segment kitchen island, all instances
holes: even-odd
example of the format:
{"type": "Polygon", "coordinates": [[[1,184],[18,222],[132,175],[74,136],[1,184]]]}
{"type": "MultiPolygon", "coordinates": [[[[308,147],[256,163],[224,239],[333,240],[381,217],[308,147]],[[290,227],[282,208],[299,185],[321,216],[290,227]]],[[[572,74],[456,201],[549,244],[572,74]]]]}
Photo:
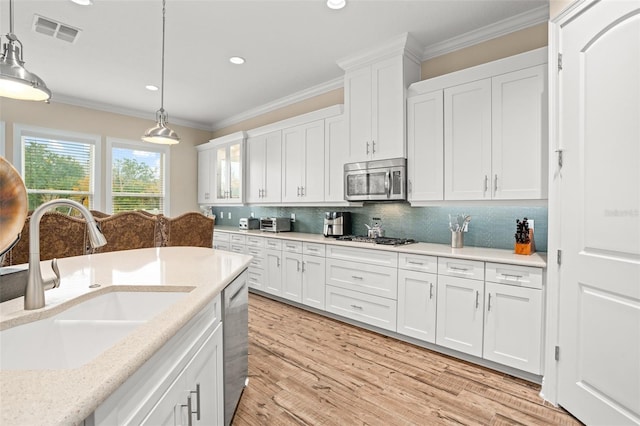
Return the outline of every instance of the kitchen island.
{"type": "MultiPolygon", "coordinates": [[[[218,297],[222,290],[245,270],[252,259],[248,256],[205,248],[183,247],[167,247],[124,251],[65,258],[58,261],[61,277],[61,287],[45,292],[46,307],[28,312],[23,309],[23,297],[0,304],[0,331],[53,316],[91,298],[115,291],[140,292],[184,292],[188,294],[160,314],[155,316],[86,364],[71,369],[4,370],[0,364],[0,424],[22,425],[39,424],[80,424],[116,391],[199,313],[218,297]]],[[[41,262],[45,280],[54,276],[48,262],[41,262]]],[[[42,353],[43,358],[50,354],[42,353]]]]}

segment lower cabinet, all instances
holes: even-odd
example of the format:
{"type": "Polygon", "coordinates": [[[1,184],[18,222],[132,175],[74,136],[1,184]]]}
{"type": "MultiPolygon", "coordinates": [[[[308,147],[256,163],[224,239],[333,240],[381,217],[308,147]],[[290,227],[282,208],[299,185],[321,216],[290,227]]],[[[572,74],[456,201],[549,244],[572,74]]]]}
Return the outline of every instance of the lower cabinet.
{"type": "Polygon", "coordinates": [[[319,309],[325,309],[325,269],[326,261],[324,257],[324,244],[319,244],[295,241],[288,241],[283,244],[283,290],[282,297],[294,301],[319,309]]]}
{"type": "Polygon", "coordinates": [[[221,299],[219,295],[192,319],[145,363],[137,370],[84,421],[85,426],[125,424],[165,425],[222,425],[224,421],[223,340],[223,330],[220,316],[221,310],[221,299]]]}
{"type": "Polygon", "coordinates": [[[484,281],[456,277],[439,275],[438,280],[436,344],[476,356],[482,358],[483,343],[484,281]]]}
{"type": "Polygon", "coordinates": [[[140,424],[151,426],[200,425],[222,425],[224,420],[223,365],[222,340],[222,323],[215,330],[190,362],[140,424]]]}
{"type": "Polygon", "coordinates": [[[437,275],[430,273],[399,269],[398,272],[398,308],[397,331],[399,333],[422,340],[426,342],[435,343],[436,337],[436,308],[437,286],[437,275]]]}
{"type": "Polygon", "coordinates": [[[397,302],[392,300],[381,297],[337,287],[330,285],[326,285],[326,292],[325,309],[329,312],[391,331],[396,331],[396,324],[397,302]]]}
{"type": "Polygon", "coordinates": [[[282,248],[280,240],[268,238],[266,241],[266,248],[264,252],[265,276],[265,282],[263,290],[268,293],[278,296],[282,296],[283,291],[282,254],[282,248]]]}

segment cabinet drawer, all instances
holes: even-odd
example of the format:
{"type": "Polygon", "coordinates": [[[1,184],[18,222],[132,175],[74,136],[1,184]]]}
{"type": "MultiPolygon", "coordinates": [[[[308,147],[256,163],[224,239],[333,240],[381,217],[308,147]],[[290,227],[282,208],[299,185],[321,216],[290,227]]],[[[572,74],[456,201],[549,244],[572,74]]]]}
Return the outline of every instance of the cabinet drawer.
{"type": "Polygon", "coordinates": [[[230,234],[226,232],[215,231],[214,229],[214,233],[213,235],[214,241],[226,242],[230,241],[230,234]]]}
{"type": "Polygon", "coordinates": [[[264,247],[265,245],[265,240],[263,237],[251,236],[247,236],[246,239],[246,244],[247,246],[258,247],[264,247]]]}
{"type": "Polygon", "coordinates": [[[229,250],[236,253],[240,253],[244,254],[246,251],[246,246],[243,244],[235,243],[231,242],[230,244],[229,242],[229,250]]]}
{"type": "Polygon", "coordinates": [[[248,277],[247,275],[248,287],[261,290],[264,288],[264,276],[265,274],[263,269],[259,269],[254,267],[249,267],[248,270],[248,277]]]}
{"type": "Polygon", "coordinates": [[[398,253],[372,249],[367,249],[344,246],[328,245],[326,256],[330,258],[342,260],[360,262],[369,264],[385,266],[397,268],[398,264],[398,253]]]}
{"type": "Polygon", "coordinates": [[[306,255],[325,257],[326,249],[326,245],[322,244],[303,242],[303,254],[306,255]]]}
{"type": "Polygon", "coordinates": [[[246,235],[236,234],[230,234],[230,242],[233,243],[245,245],[246,243],[246,235]]]}
{"type": "Polygon", "coordinates": [[[484,280],[484,262],[450,258],[440,257],[438,259],[438,274],[479,280],[484,280]]]}
{"type": "Polygon", "coordinates": [[[438,263],[438,258],[434,256],[421,255],[404,253],[399,253],[398,258],[399,265],[397,266],[401,269],[412,270],[422,272],[437,273],[438,263]]]}
{"type": "Polygon", "coordinates": [[[303,245],[301,241],[291,241],[287,240],[283,242],[282,247],[283,251],[287,252],[296,253],[302,253],[302,245],[303,245]]]}
{"type": "Polygon", "coordinates": [[[326,282],[331,285],[368,294],[387,298],[397,300],[397,269],[383,266],[364,265],[342,260],[326,259],[326,282]]]}
{"type": "Polygon", "coordinates": [[[396,332],[396,325],[397,305],[396,301],[387,299],[341,288],[328,285],[326,287],[326,311],[381,328],[396,332]]]}
{"type": "Polygon", "coordinates": [[[263,269],[264,267],[264,249],[260,248],[252,247],[246,247],[246,254],[253,256],[249,266],[254,268],[258,268],[263,269]]]}
{"type": "Polygon", "coordinates": [[[214,249],[221,250],[230,251],[230,245],[228,241],[222,241],[214,240],[213,247],[214,249]]]}
{"type": "Polygon", "coordinates": [[[272,250],[282,250],[282,240],[278,239],[270,238],[266,238],[265,241],[265,248],[272,250]]]}
{"type": "Polygon", "coordinates": [[[539,268],[504,264],[492,263],[486,263],[486,281],[517,286],[533,288],[538,289],[542,289],[543,283],[543,270],[539,268]]]}

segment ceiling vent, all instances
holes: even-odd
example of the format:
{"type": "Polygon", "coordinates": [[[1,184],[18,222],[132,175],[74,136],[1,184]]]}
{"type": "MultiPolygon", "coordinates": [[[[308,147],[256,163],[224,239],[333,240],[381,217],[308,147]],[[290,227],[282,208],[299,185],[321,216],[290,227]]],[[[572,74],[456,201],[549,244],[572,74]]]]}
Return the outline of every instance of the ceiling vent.
{"type": "Polygon", "coordinates": [[[38,15],[34,15],[33,28],[36,32],[56,38],[70,43],[74,43],[81,30],[59,22],[38,15]]]}

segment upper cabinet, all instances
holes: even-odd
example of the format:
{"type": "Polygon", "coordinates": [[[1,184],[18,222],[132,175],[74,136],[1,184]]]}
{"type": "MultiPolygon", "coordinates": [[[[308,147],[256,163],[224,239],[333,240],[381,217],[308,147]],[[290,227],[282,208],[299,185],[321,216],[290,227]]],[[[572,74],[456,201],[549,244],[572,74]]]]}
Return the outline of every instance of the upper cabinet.
{"type": "Polygon", "coordinates": [[[324,179],[324,202],[346,203],[344,199],[344,163],[349,154],[349,147],[347,143],[346,126],[346,121],[343,114],[324,119],[325,126],[324,179]]]}
{"type": "Polygon", "coordinates": [[[406,157],[406,134],[405,130],[406,94],[407,87],[420,79],[420,48],[415,40],[406,33],[392,41],[371,51],[362,53],[354,57],[339,61],[338,65],[345,70],[345,111],[349,152],[348,161],[353,162],[370,160],[406,157]]]}
{"type": "Polygon", "coordinates": [[[312,122],[283,130],[283,146],[282,157],[283,161],[282,176],[282,202],[324,202],[324,179],[317,178],[324,175],[325,127],[324,119],[312,122]]]}
{"type": "Polygon", "coordinates": [[[547,195],[547,92],[546,73],[547,49],[543,48],[417,83],[411,86],[408,101],[409,201],[414,205],[435,200],[518,200],[545,199],[547,195]]]}
{"type": "Polygon", "coordinates": [[[246,201],[250,203],[277,203],[281,202],[281,173],[282,131],[277,130],[269,133],[254,136],[250,136],[247,141],[247,154],[246,158],[247,166],[247,180],[248,184],[246,201]]]}
{"type": "Polygon", "coordinates": [[[214,139],[207,143],[196,147],[198,151],[198,202],[202,204],[218,204],[227,203],[240,204],[244,202],[243,193],[243,154],[246,134],[242,131],[219,138],[214,139]]]}

